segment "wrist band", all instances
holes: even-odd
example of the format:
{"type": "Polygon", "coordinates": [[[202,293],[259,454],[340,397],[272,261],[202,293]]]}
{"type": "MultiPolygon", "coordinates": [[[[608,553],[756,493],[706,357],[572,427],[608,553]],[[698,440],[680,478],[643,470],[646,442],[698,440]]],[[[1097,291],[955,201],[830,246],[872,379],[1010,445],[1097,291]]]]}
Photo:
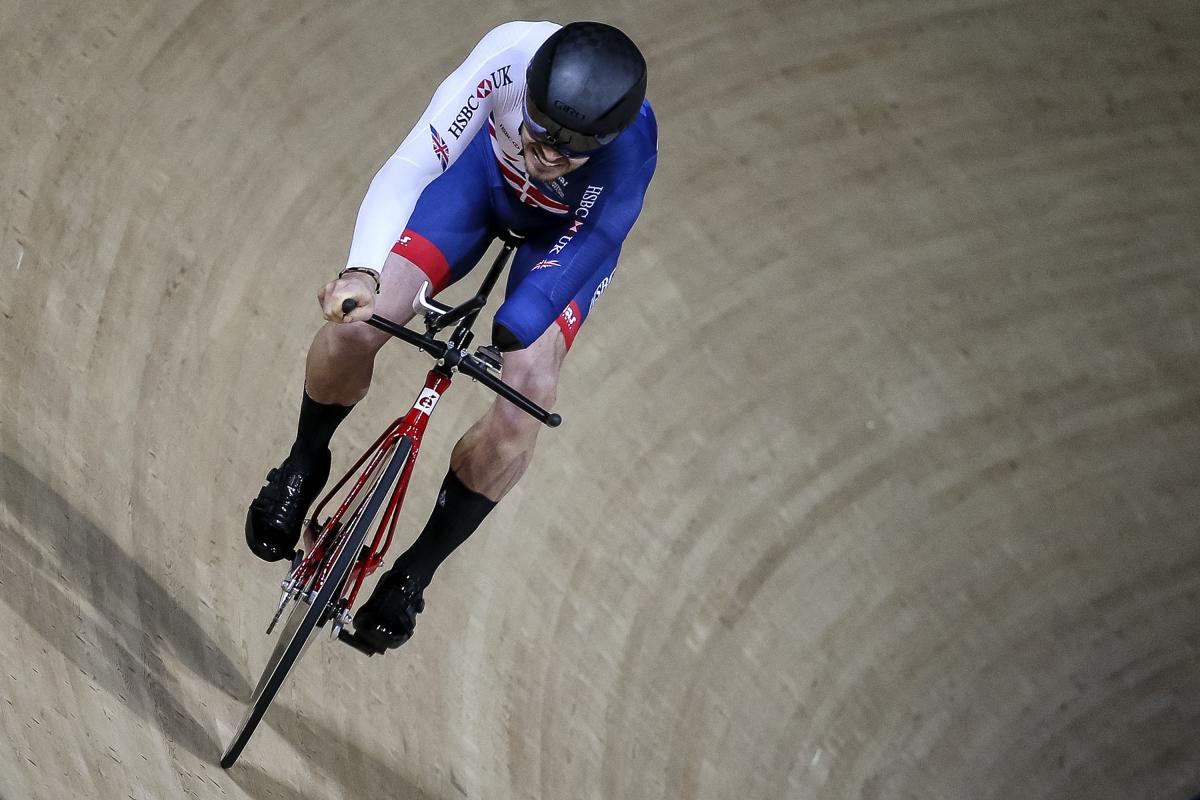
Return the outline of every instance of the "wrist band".
{"type": "Polygon", "coordinates": [[[369,275],[375,282],[376,286],[375,293],[379,295],[381,286],[380,275],[378,272],[372,269],[363,267],[350,267],[343,270],[338,277],[341,278],[346,274],[352,272],[359,272],[369,275]]]}

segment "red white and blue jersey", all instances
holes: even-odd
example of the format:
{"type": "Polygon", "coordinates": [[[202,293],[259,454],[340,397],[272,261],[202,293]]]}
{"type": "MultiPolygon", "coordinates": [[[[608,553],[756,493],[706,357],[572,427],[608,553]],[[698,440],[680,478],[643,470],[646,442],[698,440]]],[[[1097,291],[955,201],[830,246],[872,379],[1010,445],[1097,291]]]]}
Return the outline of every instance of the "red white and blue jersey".
{"type": "Polygon", "coordinates": [[[569,341],[611,277],[621,245],[637,218],[657,161],[657,126],[649,103],[644,103],[637,120],[610,145],[592,155],[583,166],[549,183],[533,179],[525,171],[520,137],[526,66],[537,49],[560,26],[549,22],[511,22],[490,31],[461,65],[441,84],[417,124],[375,176],[360,208],[347,265],[381,269],[390,252],[405,256],[429,273],[436,289],[456,280],[474,265],[499,226],[507,227],[529,236],[514,262],[506,303],[495,316],[528,345],[558,317],[569,341]],[[576,322],[568,331],[563,317],[576,322]]]}

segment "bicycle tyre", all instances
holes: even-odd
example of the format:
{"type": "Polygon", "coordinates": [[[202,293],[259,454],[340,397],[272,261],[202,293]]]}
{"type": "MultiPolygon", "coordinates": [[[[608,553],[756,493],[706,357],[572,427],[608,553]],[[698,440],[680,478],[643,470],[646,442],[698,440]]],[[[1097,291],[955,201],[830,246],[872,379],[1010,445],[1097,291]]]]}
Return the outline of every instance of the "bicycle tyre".
{"type": "Polygon", "coordinates": [[[296,601],[279,636],[277,643],[247,706],[247,710],[233,738],[220,760],[221,767],[228,770],[236,762],[291,669],[307,649],[333,596],[344,584],[344,579],[359,556],[362,544],[380,509],[411,453],[412,440],[405,436],[400,439],[380,481],[368,499],[365,510],[338,553],[334,566],[311,604],[296,601]]]}

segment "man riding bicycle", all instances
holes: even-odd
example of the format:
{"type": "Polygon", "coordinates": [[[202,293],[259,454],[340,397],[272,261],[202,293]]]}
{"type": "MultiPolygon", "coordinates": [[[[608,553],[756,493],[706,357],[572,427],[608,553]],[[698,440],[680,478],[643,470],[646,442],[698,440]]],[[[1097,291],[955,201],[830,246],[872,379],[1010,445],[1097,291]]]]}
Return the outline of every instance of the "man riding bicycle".
{"type": "MultiPolygon", "coordinates": [[[[376,313],[402,324],[413,316],[412,302],[427,281],[437,293],[469,272],[497,234],[509,228],[526,238],[514,257],[503,303],[493,319],[492,344],[504,353],[504,380],[545,409],[553,405],[562,362],[587,315],[613,275],[621,245],[636,220],[657,161],[657,122],[645,97],[646,63],[634,43],[618,29],[599,23],[510,22],[491,30],[436,91],[422,117],[373,179],[359,211],[346,270],[317,293],[327,322],[317,333],[308,353],[303,397],[295,442],[283,464],[272,470],[247,515],[246,538],[252,552],[270,562],[293,555],[308,509],[328,479],[331,456],[328,448],[335,429],[369,388],[375,355],[389,336],[363,322],[376,313]],[[344,314],[345,300],[357,305],[344,314]]],[[[354,618],[355,632],[381,649],[399,646],[412,634],[424,591],[440,563],[470,536],[527,469],[541,424],[499,397],[456,443],[435,507],[422,533],[385,574],[354,618]]]]}

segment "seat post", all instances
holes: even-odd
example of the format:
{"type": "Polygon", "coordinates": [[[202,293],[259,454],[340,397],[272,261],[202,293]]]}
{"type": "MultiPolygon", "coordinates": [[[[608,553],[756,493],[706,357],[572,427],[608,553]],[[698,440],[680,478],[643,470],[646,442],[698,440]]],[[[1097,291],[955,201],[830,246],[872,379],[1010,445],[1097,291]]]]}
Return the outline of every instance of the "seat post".
{"type": "Polygon", "coordinates": [[[471,337],[470,330],[483,307],[486,305],[487,299],[516,248],[525,238],[510,230],[505,230],[499,237],[503,243],[502,249],[497,255],[474,297],[468,303],[472,308],[465,315],[448,340],[449,345],[457,350],[463,349],[469,345],[471,337]]]}

